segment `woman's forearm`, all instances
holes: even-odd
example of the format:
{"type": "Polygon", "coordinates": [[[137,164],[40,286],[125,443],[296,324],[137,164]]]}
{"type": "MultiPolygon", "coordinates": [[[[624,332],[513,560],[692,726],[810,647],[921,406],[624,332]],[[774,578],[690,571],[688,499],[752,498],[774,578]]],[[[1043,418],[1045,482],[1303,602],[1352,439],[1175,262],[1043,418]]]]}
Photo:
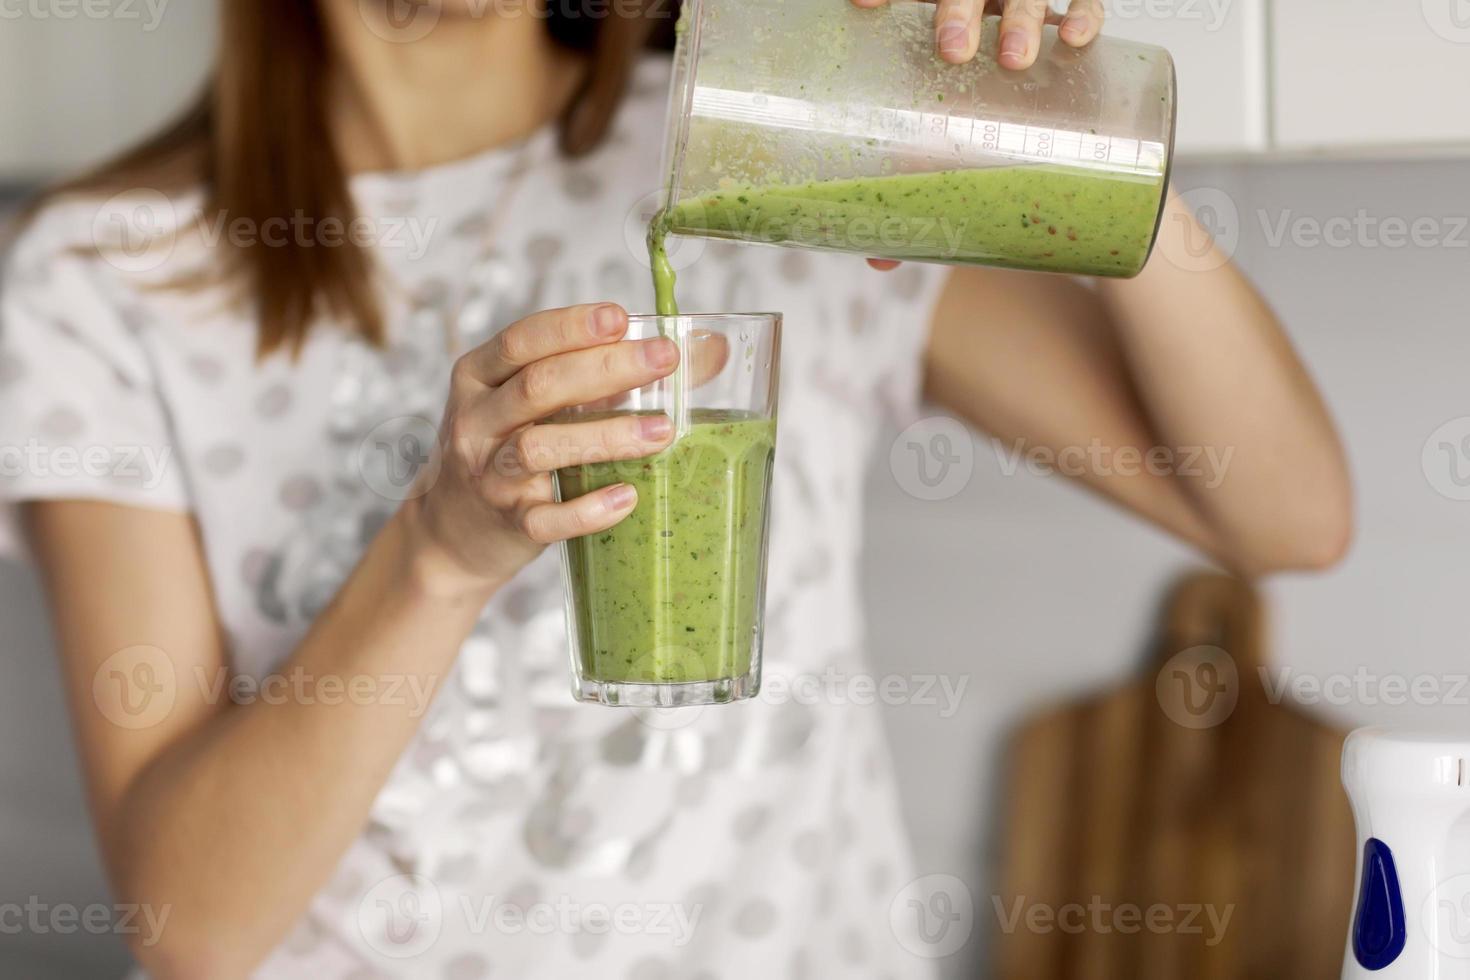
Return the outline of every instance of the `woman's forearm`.
{"type": "Polygon", "coordinates": [[[1339,558],[1350,540],[1352,503],[1344,453],[1325,406],[1270,308],[1246,279],[1215,247],[1183,201],[1171,194],[1155,252],[1145,271],[1133,281],[1101,281],[1100,292],[1118,332],[1120,346],[1156,434],[1165,445],[1209,463],[1177,473],[1232,562],[1245,571],[1324,566],[1339,558]]]}
{"type": "Polygon", "coordinates": [[[232,697],[217,607],[199,527],[193,515],[87,500],[39,501],[27,507],[32,543],[50,595],[72,715],[98,831],[115,888],[125,900],[169,914],[161,940],[133,951],[155,977],[226,978],[247,974],[282,939],[356,838],[373,803],[488,599],[551,544],[614,527],[636,507],[636,491],[620,483],[569,501],[557,501],[551,473],[589,458],[625,461],[666,449],[675,428],[628,415],[566,426],[542,422],[559,410],[638,389],[675,371],[680,349],[666,337],[627,341],[628,319],[621,307],[599,303],[533,313],[461,357],[452,368],[437,461],[423,496],[405,504],[376,537],[350,577],[289,658],[265,679],[242,677],[246,697],[232,697]],[[135,725],[129,705],[155,691],[129,692],[134,676],[118,664],[169,670],[176,681],[198,676],[203,684],[178,683],[152,723],[135,725]],[[115,686],[122,689],[120,706],[103,702],[115,686]]]}
{"type": "Polygon", "coordinates": [[[291,695],[227,705],[153,761],[129,786],[108,842],[121,899],[170,909],[162,940],[152,949],[135,951],[156,976],[243,976],[281,940],[360,831],[371,804],[411,737],[493,588],[458,586],[454,577],[423,566],[411,541],[415,534],[411,507],[386,525],[330,607],[319,618],[294,655],[278,669],[291,695]]]}

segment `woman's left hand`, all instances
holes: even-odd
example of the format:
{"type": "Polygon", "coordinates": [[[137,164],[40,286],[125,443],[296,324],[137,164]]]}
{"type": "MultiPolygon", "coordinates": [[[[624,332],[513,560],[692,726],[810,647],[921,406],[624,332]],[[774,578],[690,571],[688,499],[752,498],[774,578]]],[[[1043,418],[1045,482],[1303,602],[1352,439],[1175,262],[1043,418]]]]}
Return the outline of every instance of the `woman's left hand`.
{"type": "MultiPolygon", "coordinates": [[[[1052,12],[1046,0],[938,0],[935,18],[935,39],[939,56],[949,62],[960,65],[971,60],[979,49],[982,17],[993,14],[1001,15],[997,60],[1002,67],[1014,70],[1028,69],[1036,60],[1040,48],[1042,25],[1059,24],[1059,35],[1063,42],[1073,47],[1082,47],[1095,38],[1101,29],[1105,15],[1101,0],[1071,0],[1065,15],[1052,12]]],[[[859,7],[881,7],[888,0],[850,0],[859,7]]]]}
{"type": "MultiPolygon", "coordinates": [[[[1001,15],[997,62],[1008,70],[1024,70],[1034,64],[1039,54],[1043,24],[1057,24],[1061,41],[1073,47],[1081,47],[1091,42],[1100,32],[1105,16],[1101,0],[1071,0],[1065,15],[1052,12],[1046,0],[938,0],[935,17],[935,41],[940,58],[955,64],[963,64],[973,59],[979,49],[982,17],[993,14],[1001,15]]],[[[894,260],[868,259],[870,265],[885,272],[901,264],[894,260]]],[[[884,5],[889,0],[851,0],[857,7],[872,8],[884,5]]]]}

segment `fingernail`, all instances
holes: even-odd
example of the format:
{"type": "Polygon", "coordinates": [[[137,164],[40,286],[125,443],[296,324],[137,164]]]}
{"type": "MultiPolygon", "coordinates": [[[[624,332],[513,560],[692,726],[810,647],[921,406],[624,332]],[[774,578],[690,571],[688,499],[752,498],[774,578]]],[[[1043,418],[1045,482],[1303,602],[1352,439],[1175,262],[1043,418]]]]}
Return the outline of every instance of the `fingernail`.
{"type": "Polygon", "coordinates": [[[1009,58],[1018,61],[1024,59],[1029,43],[1024,32],[1017,30],[1011,30],[1005,32],[1001,39],[1000,54],[1001,58],[1009,58]]]}
{"type": "Polygon", "coordinates": [[[672,421],[667,415],[659,414],[640,417],[638,424],[641,437],[646,441],[655,442],[664,441],[671,433],[673,428],[672,421]]]}
{"type": "Polygon", "coordinates": [[[665,338],[654,338],[642,344],[642,356],[647,366],[655,369],[671,366],[677,361],[678,353],[673,343],[665,338]]]}
{"type": "Polygon", "coordinates": [[[1074,14],[1065,18],[1059,30],[1064,35],[1074,38],[1084,36],[1089,26],[1089,20],[1085,14],[1074,14]]]}
{"type": "Polygon", "coordinates": [[[968,47],[969,32],[967,23],[959,20],[952,20],[940,26],[938,33],[938,45],[942,54],[951,55],[963,55],[968,47]]]}
{"type": "Polygon", "coordinates": [[[609,304],[598,307],[594,312],[593,320],[595,333],[602,337],[609,337],[617,335],[622,331],[624,324],[624,313],[618,306],[609,304]]]}
{"type": "Polygon", "coordinates": [[[631,506],[636,502],[637,496],[635,489],[631,486],[626,484],[619,484],[605,491],[604,499],[608,510],[617,511],[623,510],[631,506]]]}

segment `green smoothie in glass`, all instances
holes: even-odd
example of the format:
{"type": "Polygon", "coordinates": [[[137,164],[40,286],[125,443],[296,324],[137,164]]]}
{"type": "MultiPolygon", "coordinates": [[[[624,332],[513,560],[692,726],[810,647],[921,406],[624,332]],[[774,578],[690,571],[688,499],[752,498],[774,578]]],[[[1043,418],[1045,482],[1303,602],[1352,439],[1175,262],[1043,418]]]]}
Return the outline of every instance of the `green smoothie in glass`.
{"type": "Polygon", "coordinates": [[[661,454],[640,460],[600,463],[563,470],[558,474],[562,496],[568,500],[622,481],[638,491],[638,503],[631,516],[609,530],[568,543],[568,563],[581,668],[586,676],[600,682],[662,684],[710,681],[749,674],[764,582],[767,501],[775,444],[775,421],[735,410],[693,409],[689,431],[661,454]]]}

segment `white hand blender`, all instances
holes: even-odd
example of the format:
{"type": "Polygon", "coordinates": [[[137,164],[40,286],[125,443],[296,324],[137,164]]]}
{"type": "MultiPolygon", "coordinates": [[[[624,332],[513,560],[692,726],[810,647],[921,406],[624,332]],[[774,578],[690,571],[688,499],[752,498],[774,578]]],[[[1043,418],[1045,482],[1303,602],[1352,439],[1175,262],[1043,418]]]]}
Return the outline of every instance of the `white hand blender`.
{"type": "Polygon", "coordinates": [[[1470,736],[1369,728],[1352,733],[1345,742],[1341,776],[1352,805],[1359,843],[1357,889],[1342,978],[1353,980],[1470,980],[1470,736]]]}

